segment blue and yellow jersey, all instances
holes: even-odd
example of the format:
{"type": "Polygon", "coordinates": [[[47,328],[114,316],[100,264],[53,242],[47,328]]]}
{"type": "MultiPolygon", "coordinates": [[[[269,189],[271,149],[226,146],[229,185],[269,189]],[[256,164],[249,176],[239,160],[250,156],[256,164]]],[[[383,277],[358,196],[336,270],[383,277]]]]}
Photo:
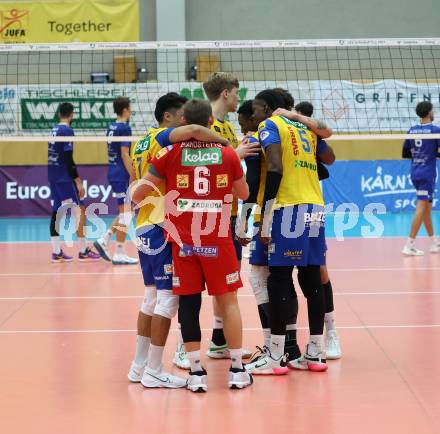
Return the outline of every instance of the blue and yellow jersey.
{"type": "MultiPolygon", "coordinates": [[[[152,127],[148,131],[146,136],[132,147],[131,152],[131,156],[136,179],[140,179],[148,173],[151,163],[151,161],[162,148],[171,145],[169,138],[172,128],[156,128],[152,127]]],[[[136,228],[153,224],[161,224],[164,220],[164,205],[163,200],[156,199],[165,196],[165,184],[161,184],[157,187],[161,194],[154,190],[148,195],[146,199],[148,203],[142,206],[139,211],[136,222],[136,228]]]]}
{"type": "MultiPolygon", "coordinates": [[[[227,120],[223,120],[215,119],[210,129],[216,132],[229,141],[231,145],[234,149],[238,147],[238,141],[235,130],[234,126],[227,120]]],[[[238,210],[238,201],[235,197],[232,204],[231,217],[236,217],[238,210]]]]}
{"type": "Polygon", "coordinates": [[[316,156],[324,151],[320,147],[325,146],[325,141],[320,141],[319,146],[316,134],[309,130],[302,124],[280,116],[273,116],[259,124],[259,140],[264,150],[271,144],[280,144],[282,151],[283,174],[276,200],[276,208],[301,204],[309,204],[324,205],[323,197],[318,178],[316,156]]]}
{"type": "MultiPolygon", "coordinates": [[[[261,214],[260,214],[264,196],[266,179],[267,171],[267,162],[266,157],[264,152],[259,152],[258,156],[250,157],[248,158],[255,159],[260,159],[260,178],[258,192],[256,201],[257,207],[254,213],[254,223],[259,223],[261,218],[261,214]]],[[[250,143],[254,143],[259,142],[259,133],[257,132],[248,138],[250,143]]]]}

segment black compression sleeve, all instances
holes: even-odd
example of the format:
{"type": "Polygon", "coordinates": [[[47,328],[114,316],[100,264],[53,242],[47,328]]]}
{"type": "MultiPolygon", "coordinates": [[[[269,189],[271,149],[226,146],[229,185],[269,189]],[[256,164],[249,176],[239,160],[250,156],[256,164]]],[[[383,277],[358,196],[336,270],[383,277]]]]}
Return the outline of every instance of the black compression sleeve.
{"type": "Polygon", "coordinates": [[[261,214],[264,219],[266,204],[270,201],[276,198],[281,181],[282,177],[281,173],[269,171],[267,173],[265,186],[265,190],[261,214]]]}
{"type": "Polygon", "coordinates": [[[78,178],[79,177],[75,163],[73,159],[73,152],[71,151],[64,151],[64,158],[69,175],[74,179],[78,178]]]}
{"type": "Polygon", "coordinates": [[[402,150],[402,158],[406,158],[410,159],[412,158],[411,151],[410,149],[404,147],[402,150]]]}
{"type": "Polygon", "coordinates": [[[249,187],[249,196],[245,203],[256,203],[259,189],[260,179],[261,161],[258,157],[257,159],[251,159],[246,161],[247,170],[246,175],[246,181],[249,187]]]}

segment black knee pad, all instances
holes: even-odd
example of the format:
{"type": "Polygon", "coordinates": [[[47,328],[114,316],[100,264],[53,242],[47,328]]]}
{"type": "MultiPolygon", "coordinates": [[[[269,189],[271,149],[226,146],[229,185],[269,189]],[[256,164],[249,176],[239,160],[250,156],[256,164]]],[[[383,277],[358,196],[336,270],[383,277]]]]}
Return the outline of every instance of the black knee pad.
{"type": "Polygon", "coordinates": [[[320,277],[320,266],[309,265],[304,267],[298,267],[298,281],[302,291],[304,295],[307,299],[323,292],[320,277]]]}
{"type": "Polygon", "coordinates": [[[199,294],[189,295],[184,295],[179,297],[179,318],[181,326],[182,337],[184,342],[201,342],[201,332],[199,318],[202,300],[202,296],[200,292],[199,294]]]}

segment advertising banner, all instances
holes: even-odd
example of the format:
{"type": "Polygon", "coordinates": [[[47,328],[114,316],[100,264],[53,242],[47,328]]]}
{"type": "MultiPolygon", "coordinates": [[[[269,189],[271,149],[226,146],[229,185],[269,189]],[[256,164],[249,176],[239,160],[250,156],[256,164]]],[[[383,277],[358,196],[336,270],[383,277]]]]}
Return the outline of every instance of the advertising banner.
{"type": "MultiPolygon", "coordinates": [[[[338,161],[333,165],[329,167],[330,178],[322,182],[325,204],[333,203],[335,208],[345,203],[354,203],[362,212],[368,204],[383,204],[388,212],[414,211],[416,204],[416,193],[410,179],[410,160],[378,160],[376,161],[338,161]]],[[[440,203],[435,193],[433,204],[433,210],[440,210],[440,203]]],[[[440,187],[440,182],[437,175],[436,194],[440,187]]],[[[437,174],[440,170],[440,161],[437,161],[437,174]]]]}
{"type": "Polygon", "coordinates": [[[10,3],[0,2],[0,43],[55,43],[78,42],[130,42],[139,40],[139,9],[138,0],[121,0],[117,1],[91,0],[47,1],[35,1],[10,3]]]}
{"type": "MultiPolygon", "coordinates": [[[[47,166],[0,166],[0,217],[27,216],[50,216],[51,212],[50,189],[47,177],[47,166]]],[[[86,206],[92,203],[104,203],[108,205],[110,214],[115,214],[117,209],[117,205],[110,186],[107,180],[107,165],[100,165],[98,166],[78,166],[78,171],[83,180],[86,194],[85,201],[86,206]]]]}

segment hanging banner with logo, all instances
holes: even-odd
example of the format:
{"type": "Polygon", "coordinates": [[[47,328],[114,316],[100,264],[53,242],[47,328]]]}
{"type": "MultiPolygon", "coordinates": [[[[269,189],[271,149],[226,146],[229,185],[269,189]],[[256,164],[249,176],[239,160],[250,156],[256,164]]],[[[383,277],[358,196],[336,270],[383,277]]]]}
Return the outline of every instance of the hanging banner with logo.
{"type": "Polygon", "coordinates": [[[115,1],[93,0],[73,0],[69,1],[45,1],[6,3],[0,2],[0,43],[42,43],[87,42],[127,42],[139,40],[139,9],[138,0],[123,0],[115,1]]]}
{"type": "MultiPolygon", "coordinates": [[[[25,216],[48,216],[51,212],[50,189],[47,177],[47,166],[0,166],[0,217],[25,216]]],[[[86,194],[85,201],[86,206],[92,203],[103,203],[108,204],[109,214],[115,214],[117,210],[117,204],[110,185],[108,184],[107,175],[108,169],[106,165],[97,165],[95,166],[79,166],[78,170],[83,181],[86,194]]]]}
{"type": "Polygon", "coordinates": [[[419,101],[430,100],[434,105],[440,103],[440,83],[420,84],[396,80],[385,80],[367,84],[333,80],[315,81],[314,101],[316,101],[314,117],[325,120],[336,132],[379,132],[406,131],[419,121],[414,109],[419,101]]]}
{"type": "MultiPolygon", "coordinates": [[[[334,204],[334,209],[345,203],[355,204],[361,212],[369,204],[383,204],[388,212],[414,211],[416,204],[416,193],[410,179],[410,160],[378,160],[376,161],[338,161],[333,165],[329,167],[330,178],[322,182],[325,204],[334,204]]],[[[434,194],[433,209],[440,210],[440,201],[436,197],[440,187],[439,177],[437,176],[436,194],[434,194]]],[[[440,161],[437,161],[437,173],[440,173],[440,161]]]]}

